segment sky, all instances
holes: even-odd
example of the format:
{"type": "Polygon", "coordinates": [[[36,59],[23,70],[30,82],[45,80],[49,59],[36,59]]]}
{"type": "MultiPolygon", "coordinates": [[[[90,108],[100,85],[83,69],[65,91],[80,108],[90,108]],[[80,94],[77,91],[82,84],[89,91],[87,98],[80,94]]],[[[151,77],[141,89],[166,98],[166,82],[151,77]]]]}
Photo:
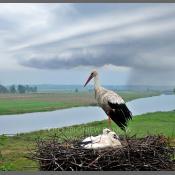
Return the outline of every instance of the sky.
{"type": "Polygon", "coordinates": [[[1,37],[0,42],[0,83],[5,84],[84,84],[89,74],[93,69],[97,69],[99,73],[101,84],[110,85],[175,85],[175,4],[157,3],[152,4],[136,3],[110,3],[106,4],[90,3],[84,3],[36,4],[18,3],[14,4],[10,3],[6,4],[0,3],[0,33],[1,37]]]}

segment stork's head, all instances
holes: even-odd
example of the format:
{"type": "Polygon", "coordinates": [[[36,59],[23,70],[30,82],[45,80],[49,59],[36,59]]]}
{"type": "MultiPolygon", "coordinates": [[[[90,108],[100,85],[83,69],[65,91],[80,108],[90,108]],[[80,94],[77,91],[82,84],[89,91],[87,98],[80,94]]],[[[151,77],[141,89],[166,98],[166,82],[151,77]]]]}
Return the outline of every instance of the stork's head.
{"type": "Polygon", "coordinates": [[[119,136],[114,132],[110,132],[109,134],[112,139],[119,139],[119,136]]]}
{"type": "Polygon", "coordinates": [[[91,79],[98,75],[98,72],[95,70],[93,70],[90,74],[90,75],[85,84],[84,87],[89,83],[91,79]]]}

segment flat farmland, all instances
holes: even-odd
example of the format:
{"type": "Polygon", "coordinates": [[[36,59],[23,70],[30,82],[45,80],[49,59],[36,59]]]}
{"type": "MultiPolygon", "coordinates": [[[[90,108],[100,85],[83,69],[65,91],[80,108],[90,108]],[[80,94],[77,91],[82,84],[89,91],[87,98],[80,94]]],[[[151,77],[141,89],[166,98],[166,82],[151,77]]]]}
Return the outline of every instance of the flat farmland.
{"type": "MultiPolygon", "coordinates": [[[[69,92],[71,93],[63,92],[60,92],[56,93],[44,93],[24,94],[0,94],[0,115],[9,114],[27,113],[34,112],[49,111],[73,107],[84,106],[92,106],[96,105],[96,102],[94,98],[94,93],[90,92],[69,92]]],[[[151,92],[153,91],[146,92],[124,91],[120,91],[122,92],[118,92],[124,99],[125,101],[129,101],[138,98],[146,97],[150,96],[159,95],[159,92],[151,92]]]]}

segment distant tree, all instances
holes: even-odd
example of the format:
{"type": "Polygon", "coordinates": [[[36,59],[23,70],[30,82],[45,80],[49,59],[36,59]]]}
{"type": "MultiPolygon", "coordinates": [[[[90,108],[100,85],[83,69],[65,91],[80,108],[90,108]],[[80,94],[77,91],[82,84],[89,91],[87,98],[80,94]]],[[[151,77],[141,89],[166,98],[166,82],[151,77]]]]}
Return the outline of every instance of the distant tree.
{"type": "Polygon", "coordinates": [[[29,85],[26,85],[25,88],[25,92],[30,92],[30,88],[29,85]]]}
{"type": "Polygon", "coordinates": [[[77,94],[79,92],[78,88],[76,88],[75,91],[77,94]]]}
{"type": "Polygon", "coordinates": [[[17,89],[19,93],[24,93],[37,92],[37,86],[21,85],[18,85],[17,89]]]}
{"type": "Polygon", "coordinates": [[[26,91],[26,87],[22,85],[18,85],[18,89],[17,87],[19,93],[25,93],[26,91]]]}
{"type": "Polygon", "coordinates": [[[17,92],[15,86],[16,85],[11,85],[9,88],[10,93],[16,93],[17,92]]]}
{"type": "Polygon", "coordinates": [[[33,87],[29,87],[31,88],[31,92],[37,92],[37,87],[35,86],[33,87]]]}
{"type": "Polygon", "coordinates": [[[9,92],[7,88],[5,86],[1,85],[0,86],[0,93],[8,93],[9,92]]]}
{"type": "Polygon", "coordinates": [[[174,94],[175,92],[175,87],[173,90],[174,94]]]}
{"type": "Polygon", "coordinates": [[[37,92],[38,90],[36,85],[34,88],[34,92],[37,92]]]}

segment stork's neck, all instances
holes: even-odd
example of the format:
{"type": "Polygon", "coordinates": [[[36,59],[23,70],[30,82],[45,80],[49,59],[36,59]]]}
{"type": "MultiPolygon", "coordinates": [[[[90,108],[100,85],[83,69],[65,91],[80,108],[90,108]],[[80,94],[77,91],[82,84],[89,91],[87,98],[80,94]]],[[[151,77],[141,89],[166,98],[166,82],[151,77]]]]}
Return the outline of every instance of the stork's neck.
{"type": "Polygon", "coordinates": [[[94,78],[94,88],[97,89],[100,87],[100,84],[98,75],[97,74],[94,78]]]}

